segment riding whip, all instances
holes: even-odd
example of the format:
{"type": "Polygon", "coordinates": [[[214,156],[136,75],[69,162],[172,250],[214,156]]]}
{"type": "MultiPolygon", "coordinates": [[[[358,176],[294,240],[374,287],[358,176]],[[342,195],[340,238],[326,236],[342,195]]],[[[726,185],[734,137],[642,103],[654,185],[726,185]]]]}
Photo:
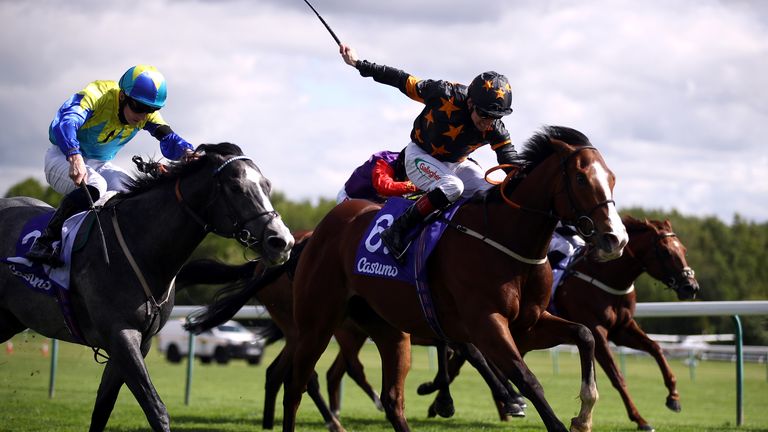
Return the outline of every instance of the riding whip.
{"type": "Polygon", "coordinates": [[[97,226],[99,231],[102,244],[102,248],[105,260],[108,266],[111,264],[109,259],[105,237],[100,221],[98,213],[96,210],[95,205],[85,182],[85,181],[80,182],[80,186],[84,191],[88,201],[89,205],[89,211],[93,211],[95,216],[97,226]]]}
{"type": "Polygon", "coordinates": [[[341,45],[340,39],[339,39],[330,27],[322,17],[317,11],[310,3],[308,0],[304,0],[307,5],[309,6],[319,19],[329,32],[335,41],[338,45],[341,45]]]}

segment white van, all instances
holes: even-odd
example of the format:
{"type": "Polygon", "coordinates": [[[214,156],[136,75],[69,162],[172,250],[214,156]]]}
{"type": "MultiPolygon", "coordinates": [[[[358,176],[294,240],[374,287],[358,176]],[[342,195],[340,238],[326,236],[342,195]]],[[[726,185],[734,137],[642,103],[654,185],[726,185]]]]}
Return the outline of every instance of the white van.
{"type": "MultiPolygon", "coordinates": [[[[246,360],[249,364],[256,365],[260,363],[265,343],[264,339],[259,337],[236,321],[228,321],[195,337],[194,355],[204,363],[209,363],[213,360],[220,364],[227,364],[231,358],[241,358],[246,360]]],[[[183,327],[185,319],[169,320],[156,336],[158,350],[166,355],[167,360],[173,363],[178,363],[188,355],[189,339],[189,334],[183,327]]]]}

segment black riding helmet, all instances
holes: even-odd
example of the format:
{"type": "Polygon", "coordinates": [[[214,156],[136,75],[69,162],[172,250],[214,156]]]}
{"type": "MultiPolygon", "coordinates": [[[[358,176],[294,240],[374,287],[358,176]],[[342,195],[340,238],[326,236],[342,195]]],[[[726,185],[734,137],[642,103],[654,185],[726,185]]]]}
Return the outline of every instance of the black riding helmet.
{"type": "Polygon", "coordinates": [[[500,118],[511,113],[512,92],[507,78],[503,75],[493,71],[488,71],[480,74],[473,80],[468,89],[468,95],[472,100],[478,112],[484,116],[491,117],[500,118]]]}

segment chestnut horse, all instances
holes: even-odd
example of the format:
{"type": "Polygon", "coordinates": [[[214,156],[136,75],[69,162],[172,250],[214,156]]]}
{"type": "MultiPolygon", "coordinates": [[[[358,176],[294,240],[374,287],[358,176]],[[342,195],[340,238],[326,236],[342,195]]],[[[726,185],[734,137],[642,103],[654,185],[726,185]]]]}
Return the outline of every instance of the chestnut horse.
{"type": "MultiPolygon", "coordinates": [[[[551,270],[544,257],[557,220],[578,226],[592,247],[590,256],[601,261],[620,257],[628,236],[614,205],[612,190],[616,179],[599,152],[582,133],[569,128],[549,126],[529,139],[520,155],[525,165],[522,178],[504,183],[462,205],[454,217],[452,227],[441,238],[427,264],[427,275],[441,328],[450,340],[472,343],[510,378],[534,405],[549,431],[567,431],[544,397],[541,385],[522,359],[522,353],[566,342],[579,346],[582,377],[579,415],[571,420],[571,430],[591,430],[593,406],[597,399],[593,359],[594,341],[588,329],[545,312],[550,299],[551,270]]],[[[410,430],[404,415],[404,381],[410,364],[409,333],[426,338],[437,338],[422,313],[416,291],[411,284],[353,274],[356,248],[380,207],[367,201],[352,200],[339,204],[318,224],[299,261],[294,284],[294,316],[298,337],[287,342],[284,357],[293,366],[285,382],[283,430],[292,432],[302,393],[334,331],[349,315],[371,336],[380,351],[383,368],[383,390],[381,398],[388,419],[397,431],[410,430]],[[367,307],[376,314],[358,313],[367,307]]]]}
{"type": "Polygon", "coordinates": [[[639,430],[653,430],[652,426],[640,415],[629,394],[623,377],[612,356],[608,341],[649,353],[657,362],[668,390],[666,406],[677,413],[681,410],[675,378],[659,346],[645,334],[633,317],[636,303],[635,279],[645,272],[674,290],[680,300],[694,299],[700,289],[692,271],[686,260],[686,249],[674,232],[669,221],[641,221],[625,215],[623,222],[629,233],[629,241],[621,258],[607,263],[586,262],[582,259],[569,269],[560,287],[555,291],[554,304],[558,316],[586,325],[591,331],[596,342],[594,356],[622,397],[630,420],[637,423],[639,430]]]}

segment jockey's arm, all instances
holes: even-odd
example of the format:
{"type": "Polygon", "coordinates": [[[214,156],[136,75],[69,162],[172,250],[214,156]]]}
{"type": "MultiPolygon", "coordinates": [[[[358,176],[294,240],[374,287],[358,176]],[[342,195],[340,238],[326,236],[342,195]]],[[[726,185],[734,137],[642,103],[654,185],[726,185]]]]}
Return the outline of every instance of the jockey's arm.
{"type": "Polygon", "coordinates": [[[168,159],[173,160],[178,160],[186,156],[194,150],[193,146],[172,130],[168,124],[160,124],[148,121],[144,128],[146,130],[160,142],[161,153],[168,159]]]}
{"type": "Polygon", "coordinates": [[[418,191],[413,183],[409,181],[396,181],[394,178],[394,169],[385,161],[381,159],[376,162],[372,170],[371,176],[372,184],[377,193],[381,196],[387,197],[394,196],[400,196],[418,191]]]}

